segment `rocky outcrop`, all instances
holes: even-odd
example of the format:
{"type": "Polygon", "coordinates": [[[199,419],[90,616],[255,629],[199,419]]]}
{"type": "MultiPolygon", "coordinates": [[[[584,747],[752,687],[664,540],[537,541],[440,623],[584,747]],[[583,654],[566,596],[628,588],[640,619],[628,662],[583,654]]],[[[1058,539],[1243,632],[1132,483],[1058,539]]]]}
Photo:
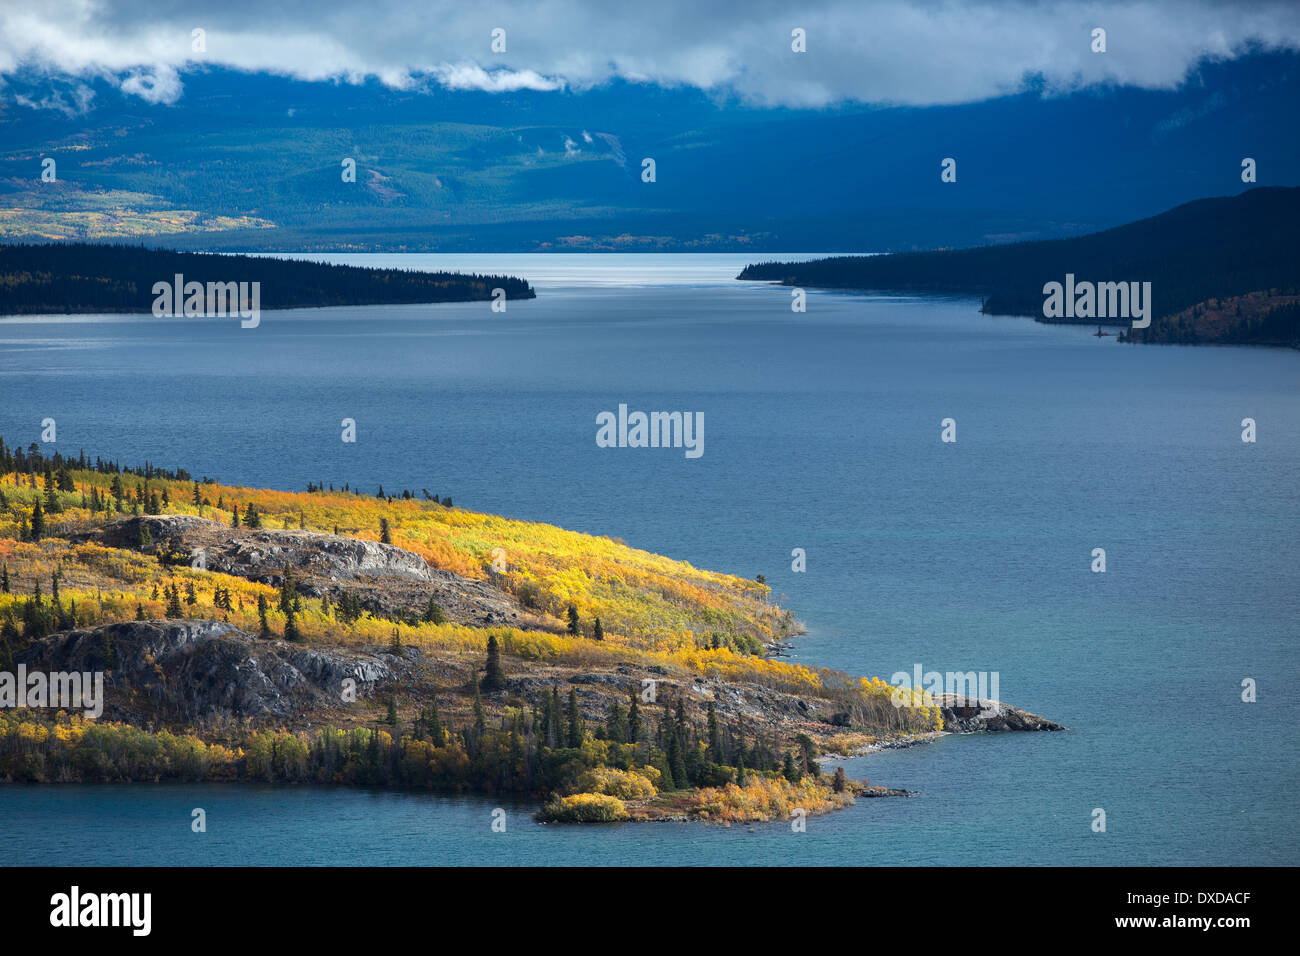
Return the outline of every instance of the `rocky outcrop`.
{"type": "Polygon", "coordinates": [[[422,612],[431,596],[451,621],[472,626],[539,624],[513,596],[482,582],[430,567],[424,558],[408,550],[374,541],[305,530],[232,528],[223,523],[184,514],[129,517],[102,528],[71,537],[140,551],[279,587],[289,572],[299,591],[308,597],[328,596],[333,602],[346,593],[356,596],[368,610],[390,616],[422,612]]]}
{"type": "Polygon", "coordinates": [[[1014,731],[1059,731],[1067,729],[1059,724],[1002,702],[984,699],[963,698],[952,694],[939,694],[934,698],[942,713],[945,730],[957,733],[1014,731]]]}
{"type": "Polygon", "coordinates": [[[340,705],[345,679],[354,680],[357,699],[368,697],[377,686],[406,676],[410,669],[406,658],[390,654],[358,653],[337,649],[323,650],[287,642],[257,639],[226,623],[200,620],[155,620],[118,623],[60,633],[28,646],[16,656],[29,670],[106,672],[103,718],[141,725],[178,722],[202,724],[230,718],[287,719],[309,710],[340,705]]]}

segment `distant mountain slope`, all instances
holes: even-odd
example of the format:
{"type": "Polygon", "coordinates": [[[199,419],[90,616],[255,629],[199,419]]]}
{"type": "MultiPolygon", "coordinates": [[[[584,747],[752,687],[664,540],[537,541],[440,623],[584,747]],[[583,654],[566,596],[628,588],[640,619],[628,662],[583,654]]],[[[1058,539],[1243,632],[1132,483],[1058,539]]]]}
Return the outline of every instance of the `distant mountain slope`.
{"type": "Polygon", "coordinates": [[[1300,53],[1278,52],[1201,65],[1178,90],[1104,89],[1057,95],[1038,88],[983,102],[918,108],[842,105],[821,110],[755,108],[694,90],[620,81],[581,91],[394,90],[375,83],[316,83],[210,67],[185,74],[183,96],[170,106],[148,104],[103,79],[84,78],[85,113],[23,105],[57,102],[66,89],[44,74],[5,76],[0,88],[0,240],[134,241],[208,251],[753,251],[755,255],[902,251],[1079,236],[1160,212],[1187,200],[1239,188],[1242,157],[1257,160],[1260,184],[1300,186],[1300,127],[1293,120],[1300,93],[1300,53]],[[941,161],[957,159],[957,182],[941,182],[941,161]],[[656,181],[641,180],[645,158],[657,160],[656,181]],[[57,180],[42,180],[46,159],[57,164],[57,180]],[[343,177],[345,159],[355,160],[355,180],[343,177]]]}
{"type": "Polygon", "coordinates": [[[0,245],[0,315],[103,312],[150,312],[155,301],[154,283],[173,282],[179,273],[186,283],[260,283],[258,307],[263,310],[323,306],[471,301],[492,299],[492,289],[504,289],[507,300],[536,297],[527,281],[517,278],[353,267],[267,257],[180,252],[122,245],[77,243],[67,244],[0,245]]]}
{"type": "MultiPolygon", "coordinates": [[[[748,266],[738,279],[778,281],[791,286],[979,294],[987,297],[985,312],[1034,316],[1043,321],[1044,285],[1073,274],[1079,282],[1151,282],[1153,323],[1146,333],[1136,329],[1134,339],[1156,341],[1196,341],[1196,336],[1169,337],[1165,319],[1205,302],[1272,290],[1282,293],[1300,290],[1300,188],[1260,187],[1235,196],[1194,201],[1147,219],[1083,237],[956,250],[865,257],[839,257],[799,263],[766,263],[748,266]]],[[[1276,322],[1245,323],[1236,331],[1229,316],[1216,335],[1217,342],[1253,341],[1251,327],[1272,341],[1289,336],[1276,322]]]]}

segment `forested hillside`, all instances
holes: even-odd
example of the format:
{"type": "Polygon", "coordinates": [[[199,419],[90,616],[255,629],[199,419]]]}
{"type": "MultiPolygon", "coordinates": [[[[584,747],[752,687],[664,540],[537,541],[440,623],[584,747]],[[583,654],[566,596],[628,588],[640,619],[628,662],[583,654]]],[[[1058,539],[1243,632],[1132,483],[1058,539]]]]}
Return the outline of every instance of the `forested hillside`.
{"type": "Polygon", "coordinates": [[[149,312],[156,297],[152,290],[156,282],[173,282],[175,275],[182,274],[185,282],[260,283],[260,310],[330,306],[491,300],[493,288],[504,289],[507,300],[536,297],[528,282],[520,278],[354,267],[280,258],[181,252],[120,244],[54,243],[0,245],[0,314],[56,314],[98,312],[149,312]]]}
{"type": "MultiPolygon", "coordinates": [[[[1068,272],[1081,281],[1151,282],[1153,321],[1148,340],[1193,340],[1169,336],[1167,318],[1202,303],[1271,290],[1277,295],[1300,291],[1300,188],[1260,187],[1232,197],[1194,201],[1154,217],[1079,238],[954,250],[865,257],[839,257],[800,263],[771,262],[747,266],[740,279],[777,281],[792,286],[983,295],[987,313],[1043,317],[1044,283],[1062,282],[1068,272]]],[[[1279,320],[1223,328],[1216,342],[1274,341],[1280,336],[1295,339],[1295,322],[1280,315],[1279,320]]]]}

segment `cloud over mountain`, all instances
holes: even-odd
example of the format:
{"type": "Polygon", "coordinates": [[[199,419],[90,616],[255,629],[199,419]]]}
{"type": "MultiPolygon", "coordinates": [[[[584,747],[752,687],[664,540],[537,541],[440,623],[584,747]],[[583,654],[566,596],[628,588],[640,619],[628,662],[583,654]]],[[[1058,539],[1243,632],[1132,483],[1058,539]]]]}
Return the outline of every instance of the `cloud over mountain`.
{"type": "Polygon", "coordinates": [[[1072,3],[1059,0],[912,0],[864,4],[857,0],[811,0],[798,6],[766,0],[673,0],[615,7],[595,0],[515,0],[471,5],[453,0],[284,0],[232,0],[208,7],[166,0],[142,4],[121,0],[46,0],[0,8],[0,73],[107,78],[150,103],[172,103],[183,95],[185,74],[206,64],[317,81],[359,82],[372,77],[396,89],[427,85],[491,91],[582,89],[618,78],[670,87],[689,86],[758,106],[819,107],[844,102],[920,105],[972,102],[1032,87],[1058,94],[1100,84],[1172,89],[1205,59],[1229,59],[1253,50],[1300,49],[1300,5],[1272,0],[1225,4],[1208,0],[1072,3]],[[1106,30],[1107,52],[1093,53],[1091,33],[1097,27],[1106,30]],[[791,30],[805,30],[807,53],[791,51],[791,30]],[[493,29],[505,29],[505,52],[492,51],[493,29]]]}

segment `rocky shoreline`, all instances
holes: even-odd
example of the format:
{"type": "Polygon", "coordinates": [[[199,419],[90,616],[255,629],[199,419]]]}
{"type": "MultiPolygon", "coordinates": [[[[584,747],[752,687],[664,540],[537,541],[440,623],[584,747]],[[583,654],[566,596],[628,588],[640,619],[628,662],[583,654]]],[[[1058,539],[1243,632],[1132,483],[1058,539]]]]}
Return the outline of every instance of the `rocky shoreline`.
{"type": "MultiPolygon", "coordinates": [[[[44,726],[20,726],[26,715],[0,722],[0,778],[33,781],[207,779],[481,790],[552,795],[550,819],[577,822],[696,819],[725,824],[783,818],[792,807],[816,815],[849,806],[855,798],[912,797],[913,793],[814,770],[817,761],[924,743],[944,733],[1062,730],[1061,725],[1000,702],[937,698],[915,711],[893,707],[887,684],[778,661],[795,624],[788,612],[758,650],[734,650],[722,632],[683,655],[572,632],[553,614],[523,604],[494,572],[477,579],[434,566],[419,553],[345,529],[334,533],[306,528],[302,509],[275,518],[284,528],[241,526],[191,514],[147,514],[96,521],[77,517],[40,542],[22,542],[25,564],[5,569],[26,596],[8,599],[26,623],[0,650],[27,673],[103,674],[102,719],[41,715],[44,726]],[[46,602],[33,569],[54,556],[59,569],[46,602]],[[309,635],[288,628],[290,607],[313,625],[309,635]],[[507,771],[482,762],[518,748],[507,771]],[[628,734],[629,705],[641,702],[639,730],[628,734]],[[437,607],[441,622],[418,612],[437,607]]],[[[254,489],[225,489],[249,503],[254,489]]],[[[174,499],[197,489],[172,488],[174,499]]]]}

